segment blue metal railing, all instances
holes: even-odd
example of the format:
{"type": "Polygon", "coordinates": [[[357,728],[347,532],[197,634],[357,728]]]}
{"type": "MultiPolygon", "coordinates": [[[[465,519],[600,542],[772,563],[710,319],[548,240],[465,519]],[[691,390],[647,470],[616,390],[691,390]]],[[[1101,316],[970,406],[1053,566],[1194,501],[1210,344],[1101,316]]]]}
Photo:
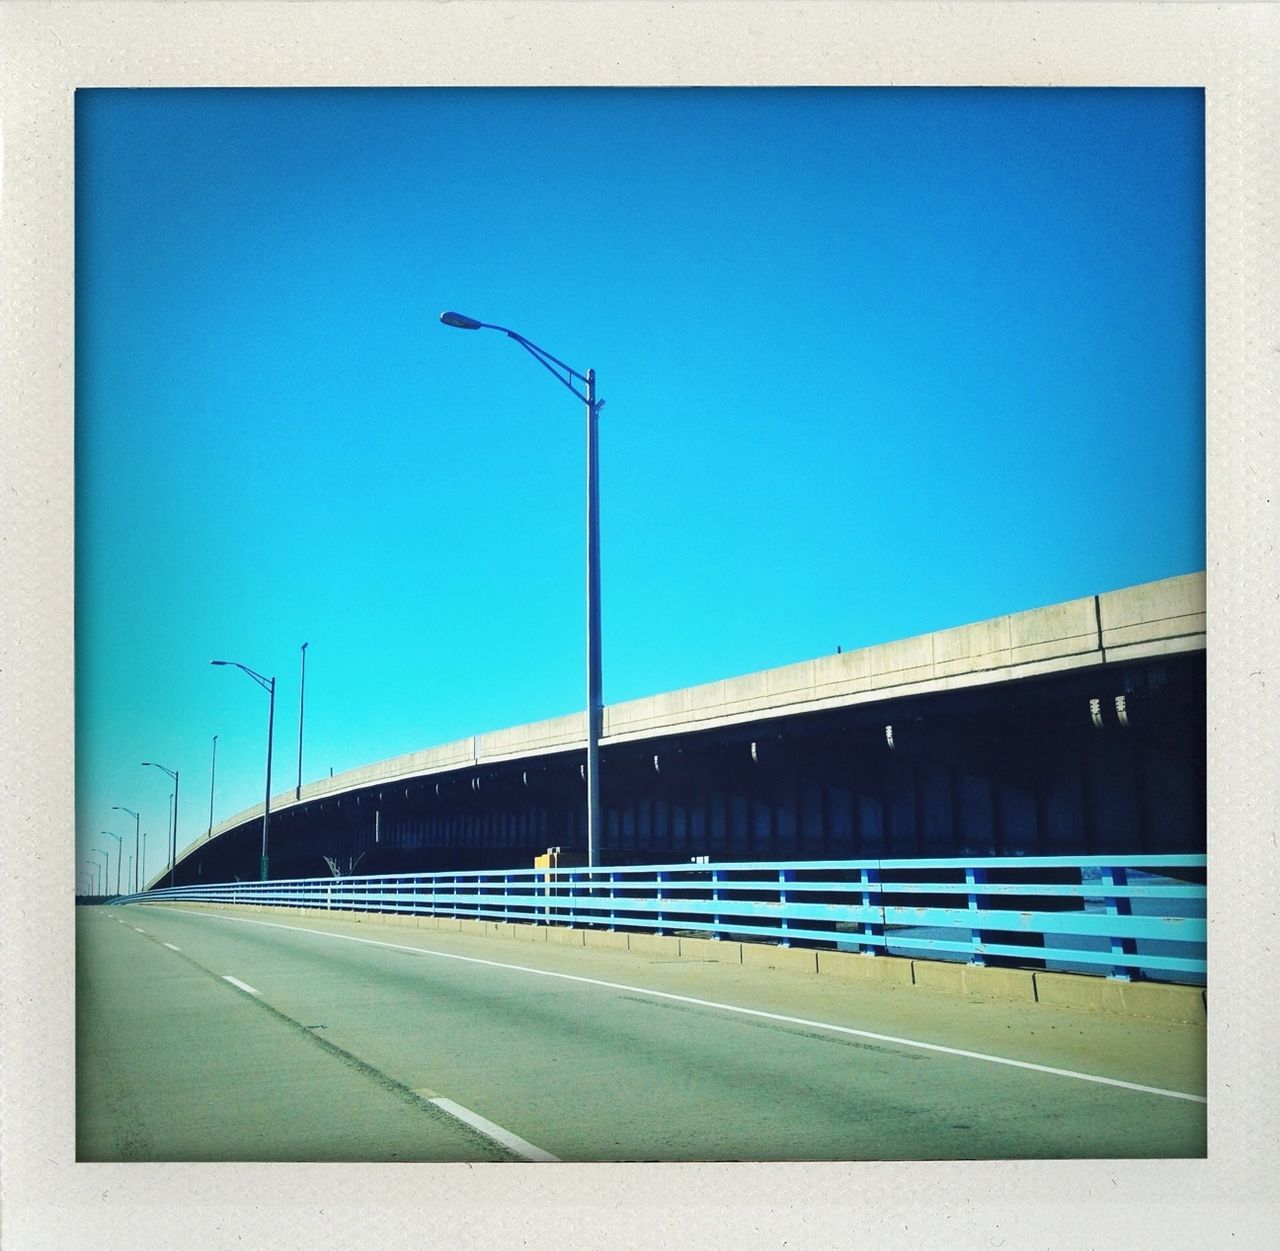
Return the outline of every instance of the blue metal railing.
{"type": "Polygon", "coordinates": [[[171,901],[264,905],[684,934],[927,958],[1005,963],[1204,983],[1206,967],[1205,856],[1173,854],[1118,857],[1002,857],[679,864],[351,876],[185,886],[120,897],[117,903],[171,901]]]}

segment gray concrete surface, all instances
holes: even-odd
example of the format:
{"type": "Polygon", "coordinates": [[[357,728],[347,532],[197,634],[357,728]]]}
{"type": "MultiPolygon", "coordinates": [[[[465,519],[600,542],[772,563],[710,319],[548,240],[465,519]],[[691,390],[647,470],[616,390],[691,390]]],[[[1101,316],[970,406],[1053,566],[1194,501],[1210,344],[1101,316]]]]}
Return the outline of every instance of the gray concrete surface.
{"type": "Polygon", "coordinates": [[[521,1155],[469,1130],[428,1100],[443,1098],[562,1161],[767,1160],[1200,1156],[1205,1147],[1204,1033],[1199,1026],[1113,1017],[1038,1004],[1000,1003],[764,967],[462,933],[217,911],[134,906],[79,909],[78,1135],[82,1159],[518,1159],[521,1155]],[[224,980],[230,974],[259,993],[251,994],[224,980]]]}

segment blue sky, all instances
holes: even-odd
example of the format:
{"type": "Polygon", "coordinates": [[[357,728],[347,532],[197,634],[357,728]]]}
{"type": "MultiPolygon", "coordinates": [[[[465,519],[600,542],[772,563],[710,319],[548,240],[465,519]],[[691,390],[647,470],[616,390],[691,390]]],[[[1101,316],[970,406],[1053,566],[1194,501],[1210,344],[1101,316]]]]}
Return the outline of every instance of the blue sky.
{"type": "Polygon", "coordinates": [[[261,800],[268,697],[245,676],[207,663],[224,656],[278,678],[274,791],[296,780],[299,647],[307,641],[305,780],[466,735],[578,710],[584,705],[584,422],[581,406],[508,339],[440,327],[445,307],[513,327],[580,370],[596,368],[600,395],[604,700],[613,702],[1204,568],[1203,103],[1200,91],[923,89],[617,90],[81,90],[77,96],[77,866],[133,826],[113,804],[141,811],[151,873],[162,868],[170,782],[143,759],[181,770],[180,848],[208,826],[211,736],[219,735],[215,822],[261,800]]]}

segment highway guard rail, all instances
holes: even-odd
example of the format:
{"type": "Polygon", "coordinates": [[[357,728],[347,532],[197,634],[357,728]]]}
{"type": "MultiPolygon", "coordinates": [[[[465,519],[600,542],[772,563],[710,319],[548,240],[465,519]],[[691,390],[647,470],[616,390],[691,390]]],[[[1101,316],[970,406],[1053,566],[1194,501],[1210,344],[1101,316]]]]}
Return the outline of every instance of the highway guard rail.
{"type": "Polygon", "coordinates": [[[1205,855],[1174,854],[1119,857],[1001,857],[660,864],[594,868],[523,869],[245,881],[164,888],[117,898],[116,903],[176,901],[406,914],[543,925],[590,927],[836,948],[841,950],[1103,973],[1110,977],[1204,982],[1206,972],[1205,855]]]}

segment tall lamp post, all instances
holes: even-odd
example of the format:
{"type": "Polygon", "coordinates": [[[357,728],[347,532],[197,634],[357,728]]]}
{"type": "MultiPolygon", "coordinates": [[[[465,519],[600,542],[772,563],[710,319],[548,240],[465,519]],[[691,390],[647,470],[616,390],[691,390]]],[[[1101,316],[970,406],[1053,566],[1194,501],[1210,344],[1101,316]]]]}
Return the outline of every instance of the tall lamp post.
{"type": "Polygon", "coordinates": [[[500,331],[519,344],[586,405],[587,517],[587,752],[586,771],[588,867],[595,867],[599,857],[599,842],[602,828],[599,783],[599,739],[602,726],[599,550],[598,427],[599,412],[605,402],[596,396],[594,369],[580,373],[509,328],[482,322],[454,311],[445,311],[439,318],[444,325],[465,330],[493,329],[500,331]],[[573,380],[581,382],[585,390],[578,390],[573,380]]]}
{"type": "Polygon", "coordinates": [[[214,787],[216,771],[216,750],[218,735],[214,734],[212,738],[212,747],[210,793],[209,822],[207,837],[211,837],[214,811],[214,787]]]}
{"type": "MultiPolygon", "coordinates": [[[[100,833],[108,836],[114,839],[117,843],[117,886],[116,895],[120,896],[120,885],[123,851],[122,852],[123,843],[122,836],[120,836],[108,831],[100,831],[100,833]]],[[[108,871],[109,869],[109,856],[108,858],[108,871]]]]}
{"type": "Polygon", "coordinates": [[[138,813],[122,806],[113,806],[113,810],[122,811],[135,818],[135,855],[133,859],[133,889],[136,894],[138,888],[137,874],[140,863],[139,840],[140,817],[138,813]]]}
{"type": "Polygon", "coordinates": [[[211,664],[217,666],[231,666],[239,668],[269,693],[269,714],[266,765],[266,779],[260,867],[260,880],[264,881],[268,880],[268,840],[271,790],[272,751],[276,677],[266,678],[239,662],[220,660],[212,660],[211,664]]]}
{"type": "Polygon", "coordinates": [[[142,862],[140,868],[140,880],[142,888],[146,888],[145,864],[146,866],[146,850],[147,832],[142,832],[142,854],[141,852],[142,862]]]}
{"type": "Polygon", "coordinates": [[[297,784],[295,794],[295,800],[300,800],[302,780],[303,745],[303,723],[305,692],[305,670],[306,652],[309,644],[305,641],[301,646],[301,671],[298,739],[298,761],[297,784]]]}
{"type": "Polygon", "coordinates": [[[172,888],[175,884],[176,862],[176,842],[179,778],[179,772],[153,762],[142,762],[142,767],[156,767],[171,777],[175,785],[173,796],[173,810],[171,822],[171,834],[170,838],[171,850],[169,884],[172,888]]]}

